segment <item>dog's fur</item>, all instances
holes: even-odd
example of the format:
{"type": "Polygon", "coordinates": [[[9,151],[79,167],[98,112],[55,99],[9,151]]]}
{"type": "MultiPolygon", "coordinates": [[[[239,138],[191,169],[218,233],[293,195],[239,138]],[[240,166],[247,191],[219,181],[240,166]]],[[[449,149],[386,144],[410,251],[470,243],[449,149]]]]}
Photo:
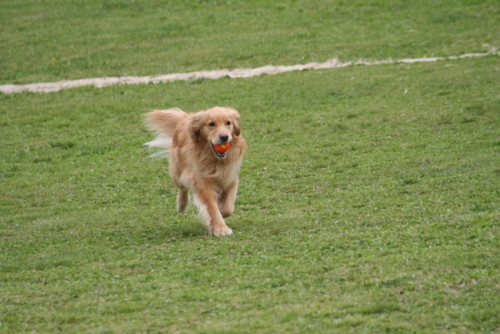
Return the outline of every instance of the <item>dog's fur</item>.
{"type": "Polygon", "coordinates": [[[189,191],[193,193],[194,201],[199,210],[199,215],[208,229],[210,234],[216,236],[232,234],[232,230],[226,225],[223,218],[230,216],[233,212],[238,186],[238,176],[242,161],[242,156],[248,147],[241,133],[241,123],[239,114],[235,109],[220,107],[215,107],[208,110],[190,114],[184,113],[181,109],[155,110],[145,115],[145,122],[148,128],[157,132],[159,137],[145,145],[167,149],[163,153],[169,152],[170,162],[170,175],[179,190],[177,198],[177,210],[183,213],[189,202],[189,191]],[[230,142],[230,149],[223,154],[217,153],[212,146],[230,142]]]}

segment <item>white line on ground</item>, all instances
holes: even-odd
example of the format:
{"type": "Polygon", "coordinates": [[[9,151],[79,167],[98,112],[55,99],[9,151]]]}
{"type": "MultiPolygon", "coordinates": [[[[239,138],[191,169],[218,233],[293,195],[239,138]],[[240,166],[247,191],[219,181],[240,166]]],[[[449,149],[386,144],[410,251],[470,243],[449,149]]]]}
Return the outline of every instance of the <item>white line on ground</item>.
{"type": "Polygon", "coordinates": [[[160,83],[171,82],[181,80],[206,79],[216,79],[225,77],[236,78],[245,78],[267,74],[271,75],[286,72],[307,70],[330,69],[344,67],[354,65],[366,65],[364,66],[387,64],[408,63],[431,62],[488,56],[489,55],[500,55],[494,48],[488,52],[484,53],[471,53],[458,56],[421,58],[394,60],[388,60],[369,62],[364,61],[352,62],[341,62],[337,59],[331,59],[323,63],[309,63],[304,65],[282,66],[275,66],[269,65],[262,67],[251,69],[237,69],[231,70],[227,69],[186,73],[177,73],[165,75],[135,77],[131,76],[83,79],[77,80],[68,80],[49,83],[37,83],[21,85],[0,85],[0,91],[7,94],[18,93],[25,91],[41,93],[46,92],[54,92],[64,89],[93,85],[97,87],[101,87],[118,84],[137,84],[160,83]]]}

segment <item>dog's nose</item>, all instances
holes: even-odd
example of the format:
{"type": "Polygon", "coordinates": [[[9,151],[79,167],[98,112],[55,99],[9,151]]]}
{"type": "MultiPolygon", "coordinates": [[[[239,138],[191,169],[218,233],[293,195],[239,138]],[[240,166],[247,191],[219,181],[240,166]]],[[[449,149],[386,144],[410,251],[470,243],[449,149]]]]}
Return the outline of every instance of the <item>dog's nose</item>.
{"type": "Polygon", "coordinates": [[[219,137],[220,141],[223,143],[227,142],[229,138],[229,135],[227,134],[220,134],[219,137]]]}

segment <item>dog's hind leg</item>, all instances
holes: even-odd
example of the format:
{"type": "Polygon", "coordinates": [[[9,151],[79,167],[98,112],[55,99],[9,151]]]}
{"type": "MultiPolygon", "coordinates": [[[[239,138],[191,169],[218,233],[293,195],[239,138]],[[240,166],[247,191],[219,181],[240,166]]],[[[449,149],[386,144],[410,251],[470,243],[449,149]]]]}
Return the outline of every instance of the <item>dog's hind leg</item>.
{"type": "Polygon", "coordinates": [[[238,182],[237,182],[233,185],[222,194],[219,200],[219,207],[221,214],[224,218],[228,217],[232,215],[234,211],[234,205],[236,198],[237,194],[238,182]]]}
{"type": "Polygon", "coordinates": [[[177,198],[177,209],[180,213],[184,212],[186,208],[189,203],[189,194],[187,189],[179,189],[178,195],[177,198]]]}

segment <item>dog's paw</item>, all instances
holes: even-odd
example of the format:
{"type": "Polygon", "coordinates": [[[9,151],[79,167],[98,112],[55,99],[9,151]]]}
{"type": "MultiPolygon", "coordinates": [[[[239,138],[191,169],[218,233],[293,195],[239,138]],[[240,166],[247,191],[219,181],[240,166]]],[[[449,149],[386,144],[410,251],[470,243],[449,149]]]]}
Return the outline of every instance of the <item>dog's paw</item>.
{"type": "Polygon", "coordinates": [[[226,225],[221,225],[223,226],[218,226],[213,228],[212,231],[211,230],[213,236],[219,236],[230,235],[233,233],[231,228],[230,228],[226,225]]]}

